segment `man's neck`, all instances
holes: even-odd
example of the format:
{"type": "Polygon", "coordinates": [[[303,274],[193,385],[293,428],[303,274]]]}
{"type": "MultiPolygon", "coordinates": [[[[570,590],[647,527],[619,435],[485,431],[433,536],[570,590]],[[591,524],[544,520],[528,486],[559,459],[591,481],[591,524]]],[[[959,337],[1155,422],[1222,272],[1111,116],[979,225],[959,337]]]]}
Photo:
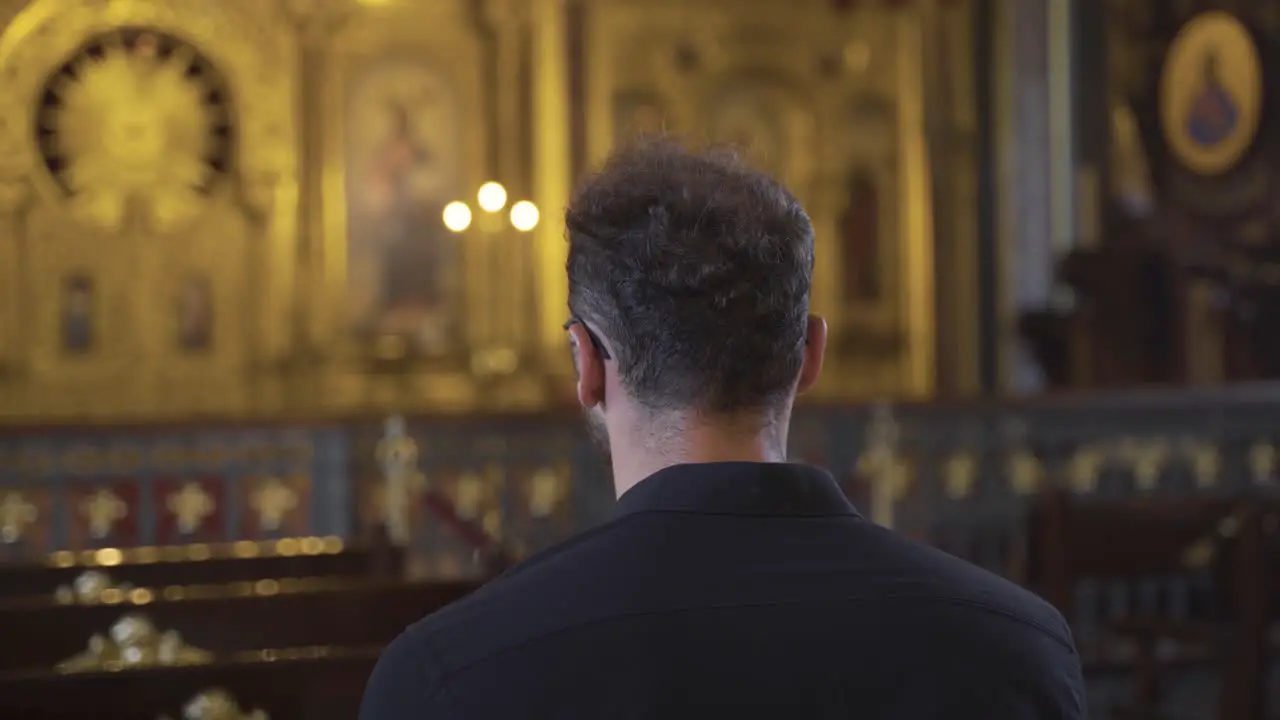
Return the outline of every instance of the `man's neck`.
{"type": "Polygon", "coordinates": [[[761,463],[784,462],[786,458],[786,435],[773,422],[763,428],[710,426],[706,424],[690,424],[682,427],[677,423],[678,430],[659,432],[643,429],[625,442],[613,443],[612,460],[615,489],[618,496],[654,473],[674,465],[725,462],[752,462],[761,463]]]}

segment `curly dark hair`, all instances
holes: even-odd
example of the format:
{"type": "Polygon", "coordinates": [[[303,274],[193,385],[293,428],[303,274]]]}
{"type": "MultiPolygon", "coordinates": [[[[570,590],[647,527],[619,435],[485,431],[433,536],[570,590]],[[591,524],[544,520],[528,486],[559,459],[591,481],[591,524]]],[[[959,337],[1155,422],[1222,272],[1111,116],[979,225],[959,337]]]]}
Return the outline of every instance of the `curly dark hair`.
{"type": "Polygon", "coordinates": [[[670,139],[649,139],[620,150],[578,189],[567,209],[569,312],[600,336],[616,361],[621,382],[636,401],[650,411],[691,410],[719,415],[772,410],[793,393],[802,367],[814,256],[813,227],[797,199],[775,179],[750,168],[729,151],[690,151],[670,139]]]}

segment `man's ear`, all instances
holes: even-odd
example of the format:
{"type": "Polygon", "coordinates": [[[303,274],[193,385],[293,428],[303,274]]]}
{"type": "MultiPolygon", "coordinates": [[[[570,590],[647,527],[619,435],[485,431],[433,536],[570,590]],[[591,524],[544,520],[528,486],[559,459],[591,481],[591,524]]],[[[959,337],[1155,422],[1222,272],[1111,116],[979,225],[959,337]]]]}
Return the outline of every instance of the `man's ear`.
{"type": "Polygon", "coordinates": [[[825,319],[816,315],[810,315],[807,322],[806,339],[804,351],[804,358],[801,370],[797,389],[799,393],[805,392],[813,386],[820,376],[823,364],[828,335],[828,328],[825,319]]]}
{"type": "Polygon", "coordinates": [[[583,408],[591,408],[603,402],[605,398],[605,376],[603,359],[582,325],[575,323],[568,328],[573,355],[578,377],[576,389],[578,399],[583,408]]]}

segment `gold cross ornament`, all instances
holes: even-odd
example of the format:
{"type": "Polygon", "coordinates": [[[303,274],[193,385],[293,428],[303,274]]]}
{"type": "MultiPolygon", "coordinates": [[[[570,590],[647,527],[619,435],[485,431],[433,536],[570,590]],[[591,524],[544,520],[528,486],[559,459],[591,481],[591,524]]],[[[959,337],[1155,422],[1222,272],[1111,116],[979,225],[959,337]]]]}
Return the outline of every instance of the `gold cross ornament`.
{"type": "Polygon", "coordinates": [[[1019,449],[1009,456],[1006,462],[1006,467],[1011,487],[1016,494],[1022,496],[1034,494],[1041,489],[1044,477],[1043,468],[1038,458],[1029,450],[1019,449]]]}
{"type": "Polygon", "coordinates": [[[126,502],[109,489],[104,488],[95,492],[81,502],[81,511],[88,522],[88,528],[90,536],[95,539],[102,539],[108,537],[112,532],[117,522],[128,516],[129,508],[126,502]]]}
{"type": "Polygon", "coordinates": [[[257,515],[259,527],[263,532],[274,532],[280,529],[287,514],[298,507],[299,499],[296,492],[278,478],[273,477],[268,479],[252,492],[250,499],[250,505],[257,515]]]}
{"type": "Polygon", "coordinates": [[[20,492],[8,492],[0,500],[0,543],[7,544],[14,544],[22,539],[27,527],[35,522],[39,516],[38,508],[24,498],[20,492]]]}
{"type": "Polygon", "coordinates": [[[958,452],[949,457],[945,464],[944,483],[946,493],[950,499],[962,499],[967,497],[972,493],[976,483],[977,475],[977,464],[973,455],[966,452],[958,452]]]}
{"type": "Polygon", "coordinates": [[[179,491],[172,493],[167,497],[166,504],[167,509],[176,517],[178,531],[183,534],[189,534],[198,530],[206,519],[216,511],[217,505],[216,501],[198,482],[187,482],[179,491]]]}
{"type": "Polygon", "coordinates": [[[536,473],[530,480],[529,511],[532,517],[542,519],[550,517],[559,505],[565,493],[564,485],[557,474],[548,468],[536,473]]]}

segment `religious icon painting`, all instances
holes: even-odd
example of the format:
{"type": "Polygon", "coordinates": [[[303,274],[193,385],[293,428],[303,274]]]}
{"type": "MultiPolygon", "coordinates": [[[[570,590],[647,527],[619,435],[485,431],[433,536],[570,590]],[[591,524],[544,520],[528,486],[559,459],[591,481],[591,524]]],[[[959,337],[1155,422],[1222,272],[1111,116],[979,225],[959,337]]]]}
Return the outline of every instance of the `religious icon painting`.
{"type": "Polygon", "coordinates": [[[93,278],[86,274],[73,274],[63,280],[61,292],[60,323],[60,343],[63,353],[70,355],[85,355],[92,351],[96,344],[96,315],[97,295],[93,278]]]}
{"type": "Polygon", "coordinates": [[[1160,120],[1164,136],[1175,159],[1190,171],[1203,176],[1219,176],[1235,167],[1251,148],[1259,130],[1263,103],[1262,63],[1252,33],[1234,16],[1224,11],[1208,11],[1195,16],[1184,25],[1170,45],[1161,75],[1159,93],[1160,120]]]}
{"type": "Polygon", "coordinates": [[[158,544],[171,545],[198,542],[222,541],[227,539],[224,482],[219,478],[203,477],[199,478],[167,478],[159,480],[154,484],[152,506],[156,514],[155,523],[158,544]]]}
{"type": "Polygon", "coordinates": [[[178,288],[175,304],[175,311],[177,330],[177,345],[180,350],[193,353],[212,350],[214,339],[214,295],[211,281],[207,275],[200,273],[194,273],[183,278],[178,288]]]}
{"type": "Polygon", "coordinates": [[[876,303],[883,299],[884,292],[881,262],[881,192],[875,174],[867,168],[855,167],[850,170],[842,188],[842,206],[838,220],[838,234],[841,271],[841,300],[845,306],[876,303]]]}
{"type": "Polygon", "coordinates": [[[372,63],[354,75],[347,94],[345,138],[347,218],[347,315],[354,335],[372,343],[394,336],[416,356],[445,356],[459,348],[461,327],[458,238],[443,225],[443,208],[463,195],[460,180],[461,132],[457,98],[449,78],[436,67],[419,59],[394,58],[372,63]]]}

